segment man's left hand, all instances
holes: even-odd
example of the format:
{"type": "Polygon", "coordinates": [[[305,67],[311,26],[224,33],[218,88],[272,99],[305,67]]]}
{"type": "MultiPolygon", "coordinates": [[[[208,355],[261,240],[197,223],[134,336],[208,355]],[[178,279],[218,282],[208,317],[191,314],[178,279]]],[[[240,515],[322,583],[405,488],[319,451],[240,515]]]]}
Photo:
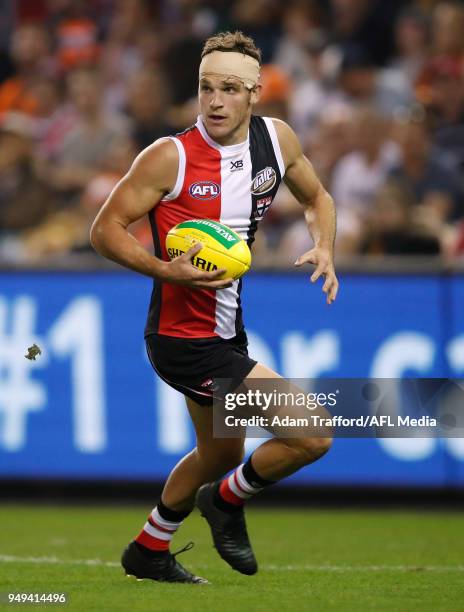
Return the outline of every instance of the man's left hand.
{"type": "Polygon", "coordinates": [[[327,294],[327,304],[331,304],[336,298],[338,291],[339,284],[335,273],[332,254],[329,249],[321,247],[315,247],[301,256],[295,261],[295,266],[299,267],[306,263],[314,264],[316,268],[311,276],[311,282],[316,282],[322,275],[325,280],[322,290],[327,294]]]}

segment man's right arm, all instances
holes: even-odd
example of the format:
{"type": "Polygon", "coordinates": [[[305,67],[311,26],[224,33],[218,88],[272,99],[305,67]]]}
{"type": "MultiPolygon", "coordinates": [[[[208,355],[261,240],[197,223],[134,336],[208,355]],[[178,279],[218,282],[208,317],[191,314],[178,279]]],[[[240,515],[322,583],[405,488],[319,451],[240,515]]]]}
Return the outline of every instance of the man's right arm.
{"type": "Polygon", "coordinates": [[[148,213],[165,195],[171,191],[176,181],[178,164],[178,155],[176,146],[171,140],[163,139],[151,145],[138,155],[128,173],[120,180],[99,212],[91,229],[91,242],[96,251],[105,257],[142,274],[166,282],[186,285],[197,288],[221,289],[231,284],[231,279],[218,280],[225,270],[219,270],[207,273],[194,268],[191,262],[192,256],[201,249],[201,245],[196,245],[186,253],[169,262],[165,262],[149,253],[128,231],[128,226],[148,213]]]}

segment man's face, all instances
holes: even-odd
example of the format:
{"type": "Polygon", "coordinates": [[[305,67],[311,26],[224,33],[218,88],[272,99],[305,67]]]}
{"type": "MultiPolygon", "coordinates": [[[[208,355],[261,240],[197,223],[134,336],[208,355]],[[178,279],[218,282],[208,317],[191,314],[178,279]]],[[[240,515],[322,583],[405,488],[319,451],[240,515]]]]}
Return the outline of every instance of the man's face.
{"type": "Polygon", "coordinates": [[[101,95],[100,87],[100,83],[97,76],[92,73],[88,73],[77,69],[75,72],[70,74],[68,78],[68,88],[71,101],[75,105],[79,112],[84,113],[92,112],[99,107],[101,95]]]}
{"type": "Polygon", "coordinates": [[[245,140],[251,113],[252,104],[258,100],[258,93],[254,90],[250,92],[237,77],[203,76],[200,80],[199,87],[199,102],[204,124],[210,136],[221,144],[233,144],[236,136],[242,137],[235,142],[245,140]]]}
{"type": "Polygon", "coordinates": [[[397,129],[397,134],[398,142],[402,150],[404,156],[409,159],[422,159],[427,156],[428,148],[428,142],[427,133],[425,127],[422,123],[412,121],[404,125],[400,125],[397,129]]]}
{"type": "Polygon", "coordinates": [[[27,155],[31,148],[30,141],[24,136],[15,133],[5,132],[0,132],[0,172],[14,167],[27,157],[27,155]]]}

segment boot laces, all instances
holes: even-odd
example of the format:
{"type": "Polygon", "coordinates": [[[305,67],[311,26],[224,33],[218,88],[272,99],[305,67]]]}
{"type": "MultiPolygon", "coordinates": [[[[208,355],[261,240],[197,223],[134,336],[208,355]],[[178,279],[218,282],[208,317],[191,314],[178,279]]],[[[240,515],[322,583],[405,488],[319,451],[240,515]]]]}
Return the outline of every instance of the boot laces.
{"type": "Polygon", "coordinates": [[[182,548],[174,553],[172,553],[172,556],[175,557],[180,554],[187,551],[191,550],[194,546],[194,542],[192,541],[190,541],[182,548]]]}

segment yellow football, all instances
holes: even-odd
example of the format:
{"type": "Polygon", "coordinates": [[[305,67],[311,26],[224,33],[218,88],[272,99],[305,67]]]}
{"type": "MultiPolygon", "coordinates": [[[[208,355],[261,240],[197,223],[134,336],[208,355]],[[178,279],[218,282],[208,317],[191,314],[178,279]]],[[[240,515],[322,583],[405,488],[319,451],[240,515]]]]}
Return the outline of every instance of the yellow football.
{"type": "Polygon", "coordinates": [[[251,263],[251,254],[247,243],[235,232],[227,226],[219,222],[208,219],[186,220],[170,229],[166,237],[166,248],[168,256],[172,259],[185,253],[196,243],[201,242],[203,247],[194,257],[192,261],[193,265],[201,270],[210,272],[219,269],[227,270],[220,278],[229,278],[238,279],[249,270],[251,263]]]}

